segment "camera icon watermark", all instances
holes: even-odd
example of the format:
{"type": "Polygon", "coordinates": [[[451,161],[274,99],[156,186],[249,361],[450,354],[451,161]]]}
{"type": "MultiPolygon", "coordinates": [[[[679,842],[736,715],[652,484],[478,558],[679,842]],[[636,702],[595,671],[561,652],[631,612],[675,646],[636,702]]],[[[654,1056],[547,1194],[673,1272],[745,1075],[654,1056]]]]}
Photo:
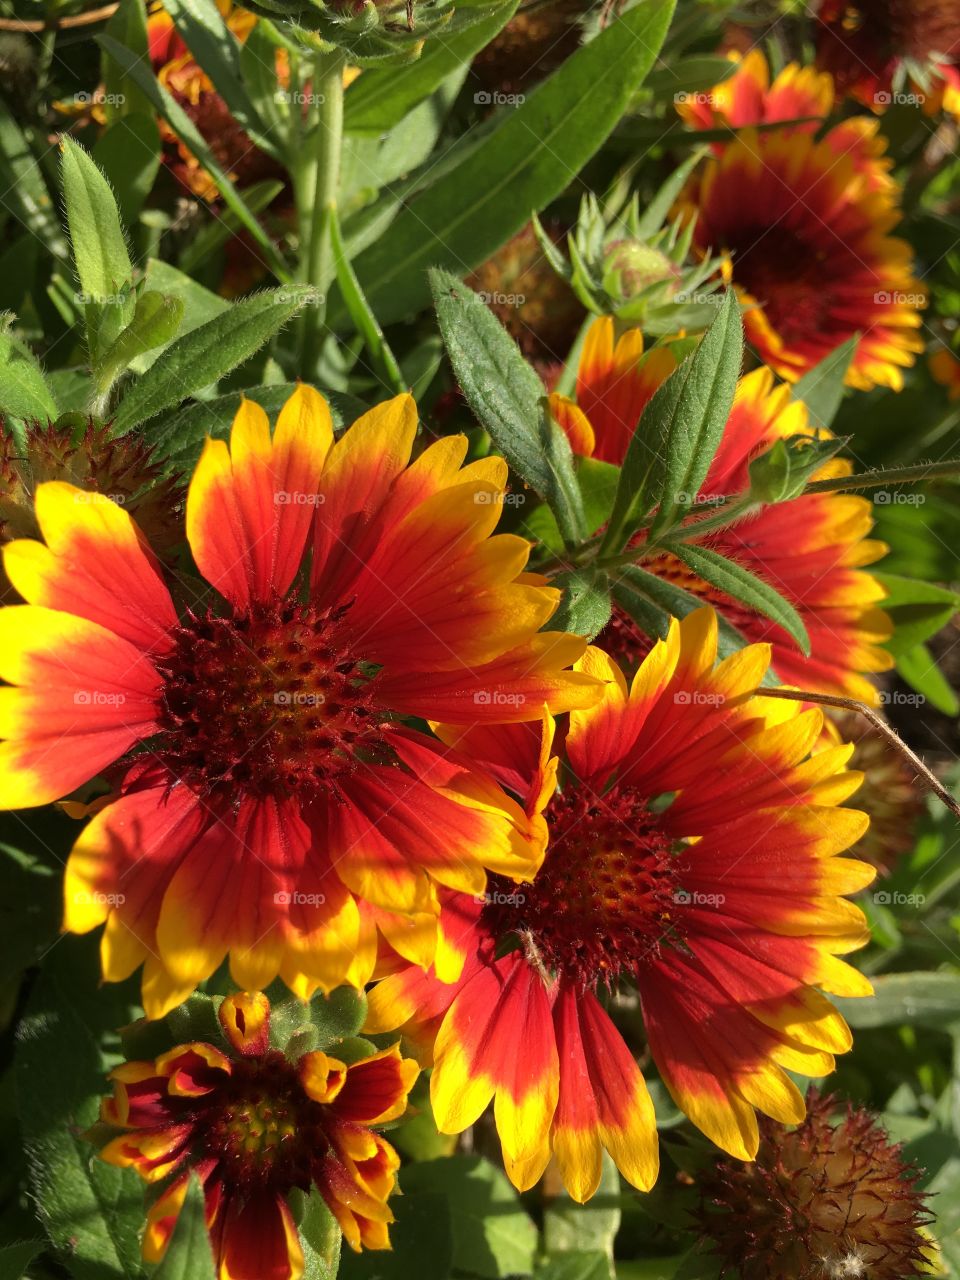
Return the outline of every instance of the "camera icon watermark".
{"type": "Polygon", "coordinates": [[[110,494],[87,490],[77,490],[73,495],[73,503],[80,505],[105,505],[109,504],[123,506],[126,502],[126,495],[118,493],[110,494]]]}
{"type": "Polygon", "coordinates": [[[925,504],[927,495],[914,491],[876,490],[873,494],[872,499],[875,505],[910,506],[920,506],[925,504]]]}
{"type": "Polygon", "coordinates": [[[273,94],[274,102],[279,105],[313,106],[324,105],[326,101],[325,95],[321,94],[299,90],[290,91],[278,90],[273,94]]]}
{"type": "Polygon", "coordinates": [[[480,90],[473,95],[474,105],[499,107],[504,106],[518,107],[522,105],[526,99],[524,94],[510,94],[499,91],[492,91],[480,90]]]}
{"type": "Polygon", "coordinates": [[[73,894],[73,902],[78,905],[92,905],[112,907],[117,907],[123,905],[127,897],[121,893],[105,893],[97,891],[92,892],[80,891],[73,894]]]}
{"type": "Polygon", "coordinates": [[[505,893],[501,891],[494,891],[476,895],[473,900],[476,905],[489,905],[518,907],[523,905],[526,901],[526,896],[520,892],[505,893]]]}
{"type": "Polygon", "coordinates": [[[874,104],[879,107],[887,107],[893,105],[922,106],[927,100],[926,95],[920,92],[913,92],[909,93],[880,91],[873,95],[874,104]]]}
{"type": "Polygon", "coordinates": [[[109,692],[98,690],[76,690],[73,695],[73,703],[77,706],[94,706],[111,707],[124,705],[128,699],[125,694],[117,692],[109,692]]]}
{"type": "Polygon", "coordinates": [[[273,696],[274,704],[278,706],[291,707],[310,707],[323,705],[327,699],[323,693],[297,691],[293,690],[279,690],[273,696]]]}
{"type": "Polygon", "coordinates": [[[520,706],[525,704],[526,700],[525,695],[517,693],[509,693],[498,690],[481,690],[474,693],[473,698],[474,704],[480,706],[520,706]]]}
{"type": "Polygon", "coordinates": [[[703,893],[680,888],[675,891],[672,896],[675,904],[684,906],[703,907],[718,907],[723,906],[726,900],[726,895],[719,893],[703,893]]]}
{"type": "Polygon", "coordinates": [[[280,906],[323,906],[326,902],[326,896],[321,893],[303,893],[299,891],[276,891],[273,896],[274,904],[280,906]]]}
{"type": "Polygon", "coordinates": [[[274,504],[281,506],[322,506],[325,502],[325,495],[317,493],[302,491],[291,491],[281,490],[274,493],[274,504]]]}
{"type": "Polygon", "coordinates": [[[673,700],[676,706],[705,706],[718,707],[724,705],[727,697],[720,693],[701,690],[679,690],[674,693],[673,700]]]}
{"type": "Polygon", "coordinates": [[[520,308],[526,303],[526,295],[517,293],[506,293],[498,291],[479,291],[478,296],[486,305],[520,308]]]}
{"type": "Polygon", "coordinates": [[[924,705],[927,700],[925,696],[919,693],[896,690],[881,690],[878,695],[880,704],[884,706],[903,706],[918,707],[924,705]]]}
{"type": "Polygon", "coordinates": [[[921,293],[879,290],[873,296],[874,305],[895,305],[921,307],[926,304],[926,295],[921,293]]]}
{"type": "Polygon", "coordinates": [[[907,893],[897,890],[880,890],[873,893],[872,899],[875,904],[882,906],[906,906],[916,908],[922,907],[926,901],[926,896],[921,893],[907,893]]]}
{"type": "Polygon", "coordinates": [[[474,503],[478,505],[495,505],[518,506],[526,503],[526,495],[522,493],[501,492],[490,490],[481,490],[474,494],[474,503]]]}

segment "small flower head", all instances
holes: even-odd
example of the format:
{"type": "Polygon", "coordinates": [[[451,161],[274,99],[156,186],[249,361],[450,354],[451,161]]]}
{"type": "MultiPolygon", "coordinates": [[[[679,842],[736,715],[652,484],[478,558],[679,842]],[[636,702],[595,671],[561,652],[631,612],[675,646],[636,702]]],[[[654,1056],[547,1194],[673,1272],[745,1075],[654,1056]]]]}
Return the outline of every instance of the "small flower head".
{"type": "Polygon", "coordinates": [[[759,1150],[754,1164],[724,1160],[702,1178],[699,1218],[705,1241],[722,1260],[725,1275],[751,1280],[902,1280],[928,1274],[928,1242],[922,1229],[929,1219],[917,1186],[918,1171],[905,1163],[900,1148],[865,1110],[849,1107],[839,1123],[831,1119],[837,1108],[834,1097],[821,1097],[814,1091],[808,1099],[806,1119],[794,1129],[764,1119],[759,1150]]]}
{"type": "Polygon", "coordinates": [[[218,1011],[221,1033],[217,1043],[198,1041],[177,1044],[153,1060],[131,1060],[112,1070],[113,1095],[103,1101],[98,1135],[108,1139],[99,1154],[108,1164],[134,1169],[152,1190],[142,1248],[146,1261],[160,1261],[169,1243],[193,1172],[203,1185],[207,1224],[219,1274],[234,1280],[299,1280],[305,1263],[289,1199],[292,1190],[321,1195],[352,1248],[389,1249],[388,1224],[394,1219],[386,1203],[394,1187],[399,1159],[391,1146],[372,1129],[401,1115],[419,1068],[393,1048],[356,1059],[357,1042],[350,1044],[349,1062],[337,1057],[337,1045],[303,1051],[303,1030],[284,1052],[271,1036],[271,1004],[263,993],[241,993],[225,998],[218,1011]]]}

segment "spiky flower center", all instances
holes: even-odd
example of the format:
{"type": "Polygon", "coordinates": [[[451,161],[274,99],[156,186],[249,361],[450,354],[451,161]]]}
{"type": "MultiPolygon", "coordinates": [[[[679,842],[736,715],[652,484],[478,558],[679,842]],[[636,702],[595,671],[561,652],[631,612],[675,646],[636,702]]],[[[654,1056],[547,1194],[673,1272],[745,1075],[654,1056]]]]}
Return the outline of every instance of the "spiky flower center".
{"type": "Polygon", "coordinates": [[[622,973],[633,972],[676,935],[677,908],[683,901],[679,857],[643,797],[629,787],[616,787],[600,798],[578,787],[553,798],[547,812],[551,838],[546,861],[532,884],[516,885],[498,881],[491,889],[483,922],[498,936],[512,933],[533,947],[548,969],[565,975],[582,986],[613,983],[622,973]]]}
{"type": "Polygon", "coordinates": [[[324,1125],[324,1107],[306,1095],[294,1066],[277,1050],[263,1056],[235,1061],[228,1081],[217,1089],[195,1125],[194,1148],[197,1159],[216,1159],[225,1182],[234,1187],[253,1188],[267,1185],[281,1192],[296,1186],[309,1188],[313,1164],[330,1150],[330,1141],[324,1125]]]}
{"type": "Polygon", "coordinates": [[[745,1280],[843,1280],[860,1276],[876,1280],[905,1280],[926,1273],[922,1227],[927,1219],[921,1194],[916,1190],[917,1172],[867,1112],[850,1110],[839,1124],[830,1123],[835,1101],[812,1095],[806,1120],[794,1131],[764,1119],[758,1156],[753,1164],[724,1160],[702,1177],[701,1218],[705,1234],[725,1266],[745,1280]]]}
{"type": "Polygon", "coordinates": [[[160,699],[161,740],[158,752],[176,775],[202,793],[229,785],[257,795],[311,794],[335,786],[338,778],[355,767],[360,751],[375,751],[381,741],[373,701],[374,680],[351,652],[342,627],[345,609],[318,611],[303,604],[259,606],[235,617],[191,616],[174,633],[172,651],[157,663],[165,680],[160,699]]]}

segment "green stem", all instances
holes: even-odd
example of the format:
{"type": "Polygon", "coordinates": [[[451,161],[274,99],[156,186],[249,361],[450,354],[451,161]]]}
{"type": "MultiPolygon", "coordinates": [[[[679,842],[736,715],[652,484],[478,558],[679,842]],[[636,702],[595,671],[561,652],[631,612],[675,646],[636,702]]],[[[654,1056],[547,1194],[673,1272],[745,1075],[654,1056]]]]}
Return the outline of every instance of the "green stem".
{"type": "Polygon", "coordinates": [[[321,292],[317,302],[306,309],[302,321],[300,351],[302,372],[308,377],[319,353],[319,336],[325,319],[325,293],[336,275],[330,220],[330,212],[336,209],[339,191],[343,133],[343,73],[345,58],[341,50],[318,54],[311,83],[311,92],[318,97],[315,125],[309,140],[314,146],[308,163],[300,165],[297,200],[304,243],[301,247],[301,272],[303,280],[321,292]]]}
{"type": "Polygon", "coordinates": [[[852,491],[889,485],[908,484],[941,477],[960,477],[960,459],[949,459],[942,462],[923,464],[865,472],[848,476],[840,476],[813,482],[806,486],[802,495],[819,493],[852,491]]]}

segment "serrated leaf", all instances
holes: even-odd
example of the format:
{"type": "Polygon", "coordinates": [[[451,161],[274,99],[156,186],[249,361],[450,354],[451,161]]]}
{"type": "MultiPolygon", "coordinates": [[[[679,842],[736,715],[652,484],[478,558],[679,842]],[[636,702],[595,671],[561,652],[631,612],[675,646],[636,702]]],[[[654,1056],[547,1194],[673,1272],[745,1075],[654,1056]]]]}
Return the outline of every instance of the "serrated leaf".
{"type": "Polygon", "coordinates": [[[58,412],[55,399],[45,380],[39,364],[27,346],[16,339],[10,334],[0,332],[0,412],[19,418],[55,418],[58,412]]]}
{"type": "Polygon", "coordinates": [[[216,1280],[213,1254],[204,1216],[204,1197],[199,1178],[196,1174],[191,1174],[188,1189],[164,1258],[153,1273],[153,1280],[216,1280]]]}
{"type": "Polygon", "coordinates": [[[108,183],[91,156],[67,134],[61,139],[63,192],[71,241],[80,289],[93,303],[116,297],[132,280],[133,271],[116,201],[108,183]]]}
{"type": "Polygon", "coordinates": [[[689,510],[689,499],[699,491],[720,442],[734,398],[742,357],[742,325],[735,293],[729,289],[715,321],[695,350],[657,390],[645,409],[627,450],[604,544],[604,551],[619,551],[637,526],[653,508],[658,508],[650,532],[658,533],[668,528],[689,510]]]}
{"type": "Polygon", "coordinates": [[[735,562],[705,547],[683,543],[671,544],[668,549],[709,584],[734,599],[751,607],[779,625],[796,641],[805,655],[809,655],[810,644],[805,625],[794,607],[781,595],[761,579],[735,562]]]}
{"type": "Polygon", "coordinates": [[[832,351],[795,383],[792,389],[793,398],[801,401],[806,405],[812,425],[824,429],[830,428],[843,399],[846,375],[860,340],[860,335],[856,334],[832,351]]]}
{"type": "Polygon", "coordinates": [[[544,408],[545,392],[543,384],[523,358],[515,342],[478,296],[453,276],[443,270],[431,270],[430,277],[440,328],[449,357],[467,402],[513,470],[551,506],[565,540],[575,542],[586,536],[585,518],[569,442],[544,408]]]}
{"type": "MultiPolygon", "coordinates": [[[[605,31],[566,60],[554,74],[534,89],[520,106],[506,109],[479,145],[465,138],[461,163],[445,168],[443,175],[399,213],[389,232],[354,262],[358,279],[381,323],[388,324],[420,308],[427,299],[426,268],[436,264],[462,272],[482,262],[529,219],[531,211],[541,210],[562,192],[609,135],[650,68],[663,41],[673,10],[673,0],[649,0],[610,23],[605,31]]],[[[343,309],[331,308],[330,323],[337,324],[343,309]]]]}
{"type": "Polygon", "coordinates": [[[173,342],[129,390],[120,403],[114,419],[114,432],[120,434],[185,400],[196,391],[212,385],[263,346],[314,297],[310,287],[299,286],[264,292],[235,304],[225,313],[173,342]]]}
{"type": "Polygon", "coordinates": [[[551,581],[551,585],[562,588],[563,594],[559,608],[550,621],[551,628],[584,636],[590,640],[594,639],[608,622],[611,615],[611,600],[609,583],[605,575],[584,571],[572,571],[559,574],[551,581]]]}

